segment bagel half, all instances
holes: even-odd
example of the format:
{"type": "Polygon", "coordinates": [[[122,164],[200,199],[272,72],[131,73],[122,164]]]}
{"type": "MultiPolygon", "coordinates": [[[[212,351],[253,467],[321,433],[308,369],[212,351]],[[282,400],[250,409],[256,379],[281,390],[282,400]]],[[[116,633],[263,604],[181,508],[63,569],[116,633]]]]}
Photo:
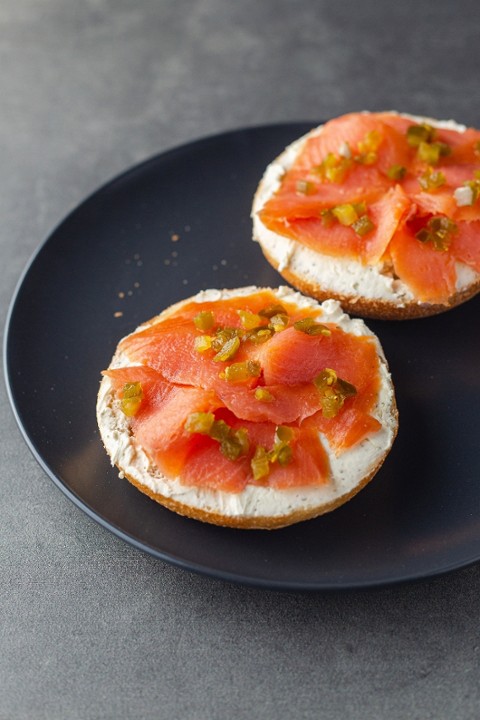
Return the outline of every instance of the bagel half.
{"type": "MultiPolygon", "coordinates": [[[[159,468],[148,451],[140,444],[132,430],[132,420],[122,412],[121,402],[110,377],[104,375],[99,390],[97,404],[97,418],[102,440],[112,464],[117,466],[119,473],[141,491],[168,509],[185,516],[217,525],[249,529],[274,529],[312,518],[332,510],[351,498],[371,480],[382,464],[391,447],[397,432],[398,420],[393,384],[382,349],[375,335],[367,328],[362,320],[349,318],[342,310],[338,302],[330,300],[321,304],[284,286],[269,292],[278,301],[355,336],[367,336],[369,344],[373,343],[378,360],[379,388],[371,414],[379,423],[379,429],[343,452],[335,453],[324,435],[319,432],[318,439],[327,452],[331,475],[325,483],[317,485],[308,484],[282,489],[250,482],[238,493],[212,487],[187,484],[181,473],[166,476],[159,468]]],[[[226,299],[241,298],[248,304],[248,297],[260,292],[258,288],[249,287],[230,290],[208,290],[172,306],[135,330],[129,338],[144,330],[176,316],[190,303],[196,303],[200,308],[205,301],[220,306],[226,299]]],[[[133,362],[123,350],[120,343],[110,365],[110,369],[139,365],[138,359],[133,362]]]]}
{"type": "MultiPolygon", "coordinates": [[[[387,254],[378,261],[370,264],[360,257],[335,255],[306,245],[278,229],[272,230],[262,220],[260,213],[268,202],[280,188],[285,174],[290,170],[310,139],[322,134],[326,126],[322,125],[292,143],[267,167],[255,194],[252,209],[253,239],[259,243],[266,259],[288,282],[303,292],[319,300],[334,298],[340,301],[346,311],[359,316],[382,319],[406,319],[423,317],[443,312],[464,302],[480,291],[480,253],[476,249],[474,261],[465,262],[455,258],[455,282],[448,295],[438,300],[419,299],[418,292],[395,272],[395,268],[387,254]]],[[[476,132],[453,121],[441,121],[392,112],[387,115],[408,119],[413,124],[426,124],[438,130],[453,131],[462,134],[476,132]]],[[[356,115],[375,117],[376,113],[359,113],[356,115]]],[[[477,239],[480,246],[480,221],[478,221],[477,239]]],[[[480,168],[480,153],[478,153],[477,168],[480,168]]]]}

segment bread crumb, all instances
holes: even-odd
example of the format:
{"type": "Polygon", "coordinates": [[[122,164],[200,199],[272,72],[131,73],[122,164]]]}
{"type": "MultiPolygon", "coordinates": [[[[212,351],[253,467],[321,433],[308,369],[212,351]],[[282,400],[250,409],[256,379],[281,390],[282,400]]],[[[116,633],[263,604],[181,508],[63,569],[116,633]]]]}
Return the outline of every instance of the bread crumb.
{"type": "Polygon", "coordinates": [[[123,299],[125,297],[125,293],[122,291],[118,293],[118,297],[121,299],[123,299]]]}
{"type": "Polygon", "coordinates": [[[174,242],[178,242],[180,240],[180,236],[177,234],[175,233],[171,235],[171,241],[174,242]]]}
{"type": "Polygon", "coordinates": [[[115,311],[117,312],[114,312],[114,317],[117,318],[121,317],[123,316],[123,312],[119,311],[115,311]]]}

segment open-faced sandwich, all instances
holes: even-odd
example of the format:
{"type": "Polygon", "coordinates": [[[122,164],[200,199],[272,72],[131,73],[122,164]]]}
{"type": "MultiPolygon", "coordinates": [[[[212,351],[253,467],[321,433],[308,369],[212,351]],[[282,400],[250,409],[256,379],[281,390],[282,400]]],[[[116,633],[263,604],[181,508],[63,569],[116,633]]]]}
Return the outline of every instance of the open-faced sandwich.
{"type": "Polygon", "coordinates": [[[277,528],[320,515],[337,507],[357,493],[376,473],[389,451],[397,431],[397,414],[393,385],[380,344],[361,319],[351,320],[334,299],[320,304],[285,287],[273,290],[250,287],[231,290],[208,290],[172,306],[122,339],[102,380],[97,403],[98,424],[106,450],[123,475],[140,490],[172,511],[211,523],[240,528],[277,528]]]}
{"type": "Polygon", "coordinates": [[[294,286],[318,299],[337,298],[347,311],[369,317],[400,319],[431,315],[449,309],[470,298],[480,290],[480,131],[466,128],[452,121],[438,121],[389,112],[379,113],[352,113],[327,122],[293,143],[268,167],[259,185],[253,204],[254,239],[259,242],[267,259],[294,286]]]}

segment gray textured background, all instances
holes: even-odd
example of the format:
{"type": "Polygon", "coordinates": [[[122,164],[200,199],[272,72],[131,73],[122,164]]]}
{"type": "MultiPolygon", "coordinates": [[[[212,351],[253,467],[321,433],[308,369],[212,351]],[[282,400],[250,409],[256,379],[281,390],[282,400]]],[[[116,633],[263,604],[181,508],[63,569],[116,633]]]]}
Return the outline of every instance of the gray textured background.
{"type": "MultiPolygon", "coordinates": [[[[0,719],[208,718],[342,718],[444,720],[480,717],[480,565],[429,582],[372,592],[300,595],[257,591],[186,573],[131,549],[78,511],[40,470],[20,437],[2,387],[0,407],[2,432],[0,564],[0,719]]],[[[135,162],[185,141],[231,128],[274,121],[324,118],[355,109],[396,109],[479,125],[480,11],[477,2],[334,2],[307,0],[196,0],[2,0],[0,4],[0,237],[3,274],[0,292],[2,323],[19,274],[33,251],[65,214],[96,187],[135,162]]]]}

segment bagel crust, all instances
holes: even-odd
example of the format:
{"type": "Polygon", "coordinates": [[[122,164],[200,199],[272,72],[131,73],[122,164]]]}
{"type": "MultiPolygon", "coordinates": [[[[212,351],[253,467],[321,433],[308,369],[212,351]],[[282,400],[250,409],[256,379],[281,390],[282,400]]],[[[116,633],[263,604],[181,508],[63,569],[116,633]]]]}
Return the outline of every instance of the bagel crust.
{"type": "MultiPolygon", "coordinates": [[[[120,475],[149,497],[170,510],[187,517],[217,525],[243,529],[274,529],[312,518],[332,510],[348,501],[372,479],[383,463],[397,434],[398,418],[393,385],[381,347],[374,335],[366,327],[362,320],[348,318],[336,301],[328,301],[321,305],[311,298],[306,298],[286,287],[273,291],[279,301],[293,302],[300,308],[309,308],[326,322],[335,323],[345,331],[356,335],[373,337],[379,360],[381,386],[377,403],[371,414],[383,425],[380,430],[337,456],[330,447],[325,437],[318,434],[329,456],[331,471],[331,480],[324,486],[307,486],[284,489],[249,484],[239,493],[185,485],[180,477],[166,477],[152,461],[132,433],[129,420],[123,413],[109,377],[105,375],[100,385],[97,402],[97,418],[102,440],[112,464],[118,468],[120,475]]],[[[172,306],[134,332],[164,320],[188,303],[218,300],[252,294],[260,289],[250,287],[233,290],[208,290],[172,306]]],[[[110,365],[110,369],[133,364],[118,348],[110,365]]]]}
{"type": "MultiPolygon", "coordinates": [[[[455,291],[445,303],[434,303],[422,302],[416,299],[411,289],[381,262],[376,265],[364,265],[359,261],[335,257],[313,250],[297,241],[272,231],[262,223],[259,213],[279,187],[284,174],[292,165],[308,139],[321,133],[324,126],[319,126],[289,145],[267,168],[256,191],[252,205],[253,240],[258,242],[266,259],[286,280],[303,293],[322,301],[329,298],[338,300],[346,312],[366,318],[396,320],[420,318],[442,313],[468,300],[480,292],[480,274],[471,267],[459,262],[455,264],[457,278],[455,291]]],[[[399,114],[415,123],[427,123],[434,127],[464,132],[468,128],[451,120],[444,121],[404,114],[399,114]]]]}

